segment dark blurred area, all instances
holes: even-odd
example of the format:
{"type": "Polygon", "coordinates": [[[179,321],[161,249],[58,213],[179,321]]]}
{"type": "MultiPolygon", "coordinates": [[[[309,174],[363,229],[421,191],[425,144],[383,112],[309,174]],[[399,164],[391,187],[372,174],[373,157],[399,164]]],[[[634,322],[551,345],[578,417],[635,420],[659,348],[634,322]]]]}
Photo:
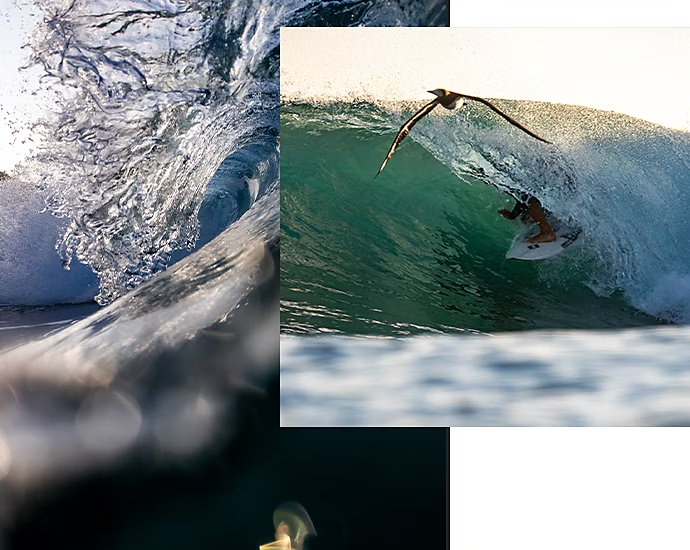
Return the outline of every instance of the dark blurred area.
{"type": "Polygon", "coordinates": [[[305,542],[305,550],[365,548],[442,548],[446,535],[445,429],[340,429],[280,428],[278,330],[279,244],[276,240],[255,258],[261,265],[257,283],[229,317],[176,346],[140,355],[138,360],[113,370],[105,386],[88,376],[95,369],[76,370],[3,369],[0,381],[0,548],[16,550],[39,548],[100,549],[164,548],[169,549],[257,548],[274,540],[273,512],[283,501],[297,501],[307,509],[318,535],[305,542]]]}
{"type": "Polygon", "coordinates": [[[272,514],[277,505],[288,500],[298,501],[309,513],[319,536],[307,539],[306,549],[442,548],[446,537],[446,435],[444,429],[339,429],[279,428],[279,379],[274,377],[265,392],[245,392],[239,402],[235,436],[223,445],[187,460],[174,461],[164,457],[151,461],[133,457],[108,470],[91,474],[50,495],[20,506],[6,534],[6,548],[61,548],[118,549],[157,548],[181,549],[202,548],[231,548],[254,549],[273,540],[272,514]]]}

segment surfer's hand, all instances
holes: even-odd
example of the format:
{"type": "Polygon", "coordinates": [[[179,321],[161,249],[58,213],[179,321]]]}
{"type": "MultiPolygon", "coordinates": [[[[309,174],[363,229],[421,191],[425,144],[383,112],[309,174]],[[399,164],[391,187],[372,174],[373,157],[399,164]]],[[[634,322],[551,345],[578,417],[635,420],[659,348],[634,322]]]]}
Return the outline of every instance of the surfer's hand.
{"type": "Polygon", "coordinates": [[[499,209],[498,212],[500,215],[507,219],[511,219],[511,212],[506,209],[499,209]]]}

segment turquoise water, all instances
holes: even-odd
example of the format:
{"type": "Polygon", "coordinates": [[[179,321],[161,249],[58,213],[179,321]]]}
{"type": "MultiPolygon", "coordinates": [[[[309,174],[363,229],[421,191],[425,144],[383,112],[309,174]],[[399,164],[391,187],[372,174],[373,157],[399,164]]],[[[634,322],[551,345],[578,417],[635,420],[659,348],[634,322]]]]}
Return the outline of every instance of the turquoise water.
{"type": "MultiPolygon", "coordinates": [[[[427,332],[494,331],[558,328],[611,328],[658,324],[666,321],[634,306],[623,285],[617,285],[607,274],[608,264],[592,253],[592,232],[583,236],[584,245],[546,262],[507,261],[504,256],[515,236],[526,228],[519,222],[506,221],[495,212],[500,208],[513,208],[513,198],[486,182],[493,182],[477,157],[500,158],[499,169],[517,162],[504,159],[526,152],[538,161],[533,142],[480,112],[450,114],[424,126],[426,119],[415,128],[410,136],[432,140],[424,147],[408,137],[377,179],[373,179],[407,111],[390,111],[372,106],[332,104],[323,106],[283,105],[281,116],[281,333],[304,334],[323,332],[370,335],[401,335],[427,332]],[[458,141],[448,128],[452,119],[484,146],[467,150],[468,137],[458,141]],[[454,143],[458,154],[444,158],[444,147],[452,153],[454,143]]],[[[499,176],[510,179],[510,186],[526,188],[514,172],[503,170],[499,176]]],[[[553,200],[557,207],[577,200],[553,200]]],[[[558,176],[559,162],[553,162],[551,169],[558,176]]],[[[539,166],[524,164],[534,172],[539,166]]]]}

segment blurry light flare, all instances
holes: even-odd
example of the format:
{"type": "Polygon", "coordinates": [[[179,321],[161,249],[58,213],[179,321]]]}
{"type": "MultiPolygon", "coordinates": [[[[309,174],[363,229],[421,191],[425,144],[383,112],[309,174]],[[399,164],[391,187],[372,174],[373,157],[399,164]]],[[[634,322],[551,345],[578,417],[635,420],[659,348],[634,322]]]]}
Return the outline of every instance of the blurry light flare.
{"type": "Polygon", "coordinates": [[[280,344],[279,335],[276,331],[276,326],[279,326],[279,310],[278,309],[263,322],[255,323],[255,330],[244,339],[243,345],[246,355],[251,358],[255,365],[254,372],[259,368],[271,369],[279,362],[280,350],[280,344]]]}
{"type": "Polygon", "coordinates": [[[20,411],[21,405],[16,391],[12,385],[8,383],[0,386],[0,416],[5,422],[9,422],[16,418],[20,411]]]}
{"type": "Polygon", "coordinates": [[[142,422],[142,413],[136,400],[130,395],[124,392],[103,390],[97,392],[83,403],[76,416],[75,421],[76,432],[87,449],[102,454],[111,454],[124,450],[133,444],[138,435],[142,422]]]}
{"type": "Polygon", "coordinates": [[[10,449],[4,438],[0,434],[0,480],[6,477],[10,470],[11,465],[12,461],[12,457],[10,449]]]}
{"type": "Polygon", "coordinates": [[[275,511],[273,518],[274,522],[276,541],[260,546],[260,550],[278,549],[293,550],[301,550],[303,546],[304,540],[308,535],[316,535],[315,529],[308,514],[302,505],[296,502],[285,502],[278,506],[275,511]]]}
{"type": "Polygon", "coordinates": [[[208,394],[194,392],[183,390],[173,390],[164,395],[159,403],[155,414],[154,425],[155,436],[160,446],[167,452],[178,455],[185,455],[193,453],[200,447],[213,439],[216,431],[216,421],[220,412],[220,404],[208,394]]]}
{"type": "Polygon", "coordinates": [[[273,542],[260,546],[260,550],[273,550],[277,549],[286,550],[292,550],[291,541],[289,535],[284,535],[284,536],[273,542]]]}

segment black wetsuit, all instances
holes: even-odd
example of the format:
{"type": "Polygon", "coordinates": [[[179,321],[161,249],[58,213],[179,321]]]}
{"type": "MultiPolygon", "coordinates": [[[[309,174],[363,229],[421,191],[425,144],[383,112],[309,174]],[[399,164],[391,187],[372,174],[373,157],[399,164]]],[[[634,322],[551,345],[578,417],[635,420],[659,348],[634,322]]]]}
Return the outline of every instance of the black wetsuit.
{"type": "Polygon", "coordinates": [[[515,219],[523,213],[527,208],[527,204],[516,200],[516,204],[512,211],[505,217],[511,220],[515,219]]]}

